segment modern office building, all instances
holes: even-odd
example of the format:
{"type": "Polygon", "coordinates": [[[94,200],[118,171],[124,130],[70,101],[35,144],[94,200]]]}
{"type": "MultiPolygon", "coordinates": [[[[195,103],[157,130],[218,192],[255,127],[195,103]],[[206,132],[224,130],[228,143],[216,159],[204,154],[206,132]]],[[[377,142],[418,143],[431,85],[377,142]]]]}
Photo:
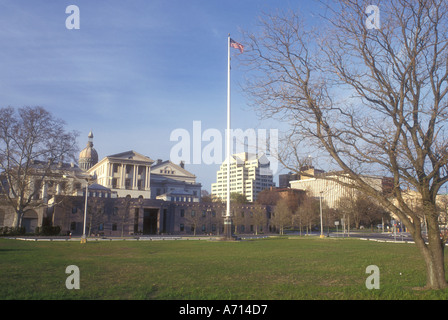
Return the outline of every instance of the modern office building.
{"type": "MultiPolygon", "coordinates": [[[[251,202],[255,201],[259,192],[265,189],[275,186],[273,179],[273,173],[270,167],[270,163],[265,154],[260,156],[247,152],[231,155],[230,162],[230,193],[237,193],[245,195],[247,200],[251,202]]],[[[227,158],[222,164],[217,174],[216,183],[212,184],[211,192],[212,196],[219,198],[223,201],[227,201],[227,158]]]]}

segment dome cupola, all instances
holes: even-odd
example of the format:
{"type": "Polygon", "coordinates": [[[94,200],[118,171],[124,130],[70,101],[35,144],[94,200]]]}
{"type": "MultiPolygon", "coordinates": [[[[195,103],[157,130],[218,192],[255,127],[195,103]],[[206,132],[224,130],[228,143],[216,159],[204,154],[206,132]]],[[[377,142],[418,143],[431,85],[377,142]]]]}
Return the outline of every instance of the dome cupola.
{"type": "Polygon", "coordinates": [[[93,134],[90,130],[90,132],[88,136],[89,139],[86,148],[85,148],[80,152],[79,157],[79,167],[83,170],[87,171],[89,169],[97,163],[98,163],[98,155],[97,151],[93,147],[93,134]]]}

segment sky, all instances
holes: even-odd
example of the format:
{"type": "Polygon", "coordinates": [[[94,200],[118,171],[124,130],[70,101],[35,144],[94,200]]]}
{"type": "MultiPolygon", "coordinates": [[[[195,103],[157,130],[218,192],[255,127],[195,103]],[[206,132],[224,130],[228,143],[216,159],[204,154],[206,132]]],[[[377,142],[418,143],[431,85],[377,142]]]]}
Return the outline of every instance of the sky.
{"type": "MultiPolygon", "coordinates": [[[[78,140],[79,150],[85,148],[89,131],[94,133],[94,146],[102,160],[105,156],[132,150],[156,160],[170,160],[170,150],[178,143],[170,140],[171,133],[178,128],[193,132],[193,121],[200,121],[202,131],[214,128],[224,133],[226,126],[227,90],[227,37],[229,33],[234,41],[240,41],[242,30],[253,30],[262,11],[269,12],[279,9],[298,9],[311,12],[317,6],[313,1],[291,0],[133,0],[129,1],[103,0],[70,1],[60,0],[0,0],[0,107],[42,106],[56,117],[65,121],[67,130],[76,130],[79,134],[78,140]],[[79,9],[79,29],[67,29],[66,19],[71,22],[72,11],[66,12],[66,7],[76,5],[79,9]]],[[[262,123],[250,106],[239,85],[244,78],[242,71],[232,64],[232,128],[249,129],[269,129],[272,124],[262,123]]],[[[186,164],[186,169],[196,175],[204,190],[210,191],[220,164],[186,164]]],[[[239,54],[238,50],[233,49],[231,54],[239,54]]]]}

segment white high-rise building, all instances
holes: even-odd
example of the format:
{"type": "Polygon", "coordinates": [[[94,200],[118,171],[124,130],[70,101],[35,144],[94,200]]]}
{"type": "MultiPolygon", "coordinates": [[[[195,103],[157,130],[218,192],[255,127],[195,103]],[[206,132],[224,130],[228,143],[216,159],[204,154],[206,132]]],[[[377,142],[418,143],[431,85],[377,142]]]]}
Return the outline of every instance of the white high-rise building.
{"type": "MultiPolygon", "coordinates": [[[[361,193],[348,185],[354,184],[347,175],[336,173],[323,173],[322,171],[313,169],[306,171],[311,176],[302,176],[300,180],[295,180],[289,182],[292,189],[299,189],[307,192],[308,196],[316,198],[322,197],[322,200],[326,202],[329,208],[338,208],[340,200],[346,197],[353,199],[361,193]],[[319,172],[316,176],[315,172],[319,172]]],[[[381,191],[385,194],[391,194],[393,186],[393,180],[390,178],[379,176],[365,175],[361,177],[365,182],[377,190],[381,191]]]]}
{"type": "MultiPolygon", "coordinates": [[[[273,179],[273,173],[270,167],[270,163],[268,159],[265,155],[260,156],[246,152],[231,155],[230,164],[230,193],[237,193],[245,195],[248,201],[252,202],[256,200],[258,193],[263,190],[275,186],[273,179]]],[[[227,158],[222,164],[217,174],[217,182],[212,184],[211,195],[219,198],[223,201],[227,201],[227,158]]]]}

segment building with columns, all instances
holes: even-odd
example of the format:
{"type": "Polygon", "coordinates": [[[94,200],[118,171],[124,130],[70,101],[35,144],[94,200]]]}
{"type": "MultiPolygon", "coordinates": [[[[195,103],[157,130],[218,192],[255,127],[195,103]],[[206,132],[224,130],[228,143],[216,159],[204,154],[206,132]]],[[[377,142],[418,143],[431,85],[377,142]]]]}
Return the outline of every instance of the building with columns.
{"type": "MultiPolygon", "coordinates": [[[[222,235],[224,230],[225,204],[220,203],[194,202],[174,202],[155,199],[129,198],[131,197],[119,198],[89,197],[89,206],[87,217],[89,224],[86,231],[88,236],[104,236],[121,237],[153,235],[177,235],[181,236],[192,235],[222,235]]],[[[267,205],[242,204],[233,206],[232,213],[235,220],[233,228],[237,234],[253,234],[257,232],[267,233],[272,229],[271,218],[272,207],[267,205]]],[[[54,225],[61,226],[61,235],[69,232],[74,236],[80,236],[83,231],[83,212],[84,196],[71,196],[65,198],[64,205],[59,201],[48,214],[54,225]]]]}
{"type": "MultiPolygon", "coordinates": [[[[79,190],[84,190],[88,179],[88,175],[76,165],[73,163],[54,162],[34,160],[29,165],[27,174],[28,178],[24,182],[28,185],[27,192],[23,195],[27,198],[30,198],[30,202],[22,219],[21,226],[25,228],[26,232],[34,232],[35,228],[44,224],[44,220],[47,212],[47,208],[54,205],[56,196],[60,198],[77,194],[79,190]]],[[[14,215],[14,208],[5,201],[0,201],[0,227],[6,226],[8,227],[13,225],[14,215]]],[[[6,183],[1,185],[9,189],[6,183]]],[[[10,197],[15,197],[11,193],[10,197]]]]}
{"type": "Polygon", "coordinates": [[[117,193],[118,197],[125,197],[129,195],[133,198],[143,197],[144,198],[151,199],[151,185],[150,181],[151,175],[151,167],[154,162],[151,158],[147,157],[132,150],[121,153],[107,156],[89,169],[86,172],[91,175],[96,175],[97,179],[97,183],[117,193]]]}
{"type": "Polygon", "coordinates": [[[196,176],[190,172],[186,170],[183,163],[175,164],[170,161],[163,161],[159,158],[156,162],[149,157],[132,150],[107,156],[98,162],[98,153],[93,147],[93,135],[91,131],[88,136],[88,142],[86,148],[81,151],[79,157],[79,162],[80,168],[86,171],[86,173],[97,178],[96,183],[109,189],[119,197],[123,197],[130,196],[131,198],[160,199],[167,201],[175,201],[200,202],[201,184],[196,182],[196,176]]]}
{"type": "MultiPolygon", "coordinates": [[[[36,227],[41,227],[46,221],[54,226],[58,225],[68,230],[79,232],[79,221],[73,221],[74,216],[82,218],[84,209],[83,204],[87,189],[88,201],[90,210],[99,204],[92,214],[96,216],[103,212],[106,205],[113,203],[112,218],[116,212],[117,208],[125,208],[127,199],[131,199],[138,204],[143,200],[146,206],[139,216],[141,221],[137,229],[150,233],[163,233],[165,229],[173,232],[172,228],[171,213],[167,210],[177,203],[200,203],[201,184],[196,182],[196,176],[185,169],[183,163],[178,165],[171,162],[159,160],[156,162],[150,158],[132,150],[107,156],[98,162],[98,153],[93,147],[93,133],[89,132],[87,145],[79,154],[79,166],[73,163],[53,163],[35,160],[30,166],[29,187],[35,209],[26,211],[22,224],[28,232],[34,232],[36,227]],[[155,219],[160,222],[155,230],[155,219]],[[56,199],[63,200],[63,205],[56,199]],[[68,204],[75,200],[75,205],[68,204]],[[61,217],[60,212],[65,212],[61,217]],[[70,210],[66,211],[68,206],[70,210]]],[[[0,204],[0,228],[12,226],[14,215],[14,209],[10,206],[4,206],[0,204]]],[[[129,232],[134,232],[134,227],[130,227],[129,232]]],[[[112,223],[110,231],[115,231],[112,223]]],[[[2,188],[8,187],[2,182],[2,188]]],[[[100,231],[104,227],[98,227],[100,231]]]]}
{"type": "Polygon", "coordinates": [[[196,183],[196,176],[185,169],[183,161],[178,165],[170,161],[163,161],[159,158],[156,163],[151,168],[151,197],[154,199],[160,199],[168,201],[200,202],[201,189],[202,187],[200,183],[196,183]]]}

